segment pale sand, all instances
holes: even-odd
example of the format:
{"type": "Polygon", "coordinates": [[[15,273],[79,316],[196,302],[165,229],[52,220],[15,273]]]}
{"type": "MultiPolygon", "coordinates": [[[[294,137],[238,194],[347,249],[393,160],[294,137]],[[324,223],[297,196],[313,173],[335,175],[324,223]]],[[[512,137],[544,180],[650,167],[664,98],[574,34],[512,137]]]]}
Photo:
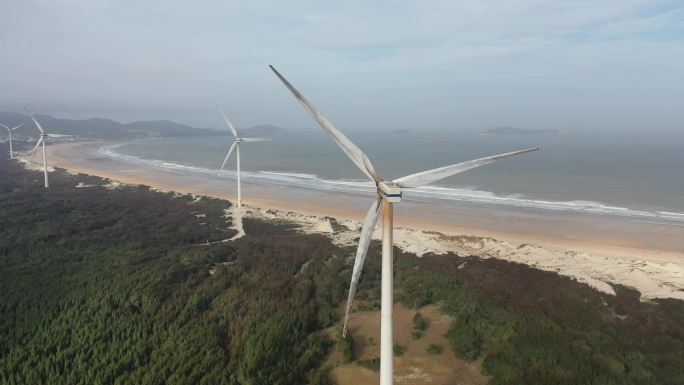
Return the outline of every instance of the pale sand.
{"type": "MultiPolygon", "coordinates": [[[[655,224],[615,217],[608,217],[489,205],[424,203],[406,200],[395,206],[395,244],[402,249],[420,255],[427,253],[443,254],[453,252],[506,259],[572,277],[604,292],[614,293],[609,283],[618,283],[638,289],[644,298],[684,298],[684,226],[655,224]]],[[[251,184],[243,182],[243,202],[252,209],[245,209],[244,215],[293,220],[300,224],[305,231],[327,234],[340,244],[352,244],[358,235],[358,222],[362,219],[373,197],[331,193],[306,189],[251,184]],[[350,230],[335,232],[325,216],[335,218],[350,230]]],[[[235,182],[201,175],[191,175],[123,163],[98,155],[96,151],[104,142],[92,143],[72,143],[48,146],[48,158],[51,166],[104,177],[128,184],[143,184],[159,189],[234,200],[235,182]]]]}
{"type": "Polygon", "coordinates": [[[232,218],[232,224],[231,228],[238,233],[229,239],[223,241],[225,242],[231,242],[240,238],[244,237],[246,234],[244,230],[243,225],[244,207],[231,206],[230,209],[225,210],[226,216],[232,218]]]}

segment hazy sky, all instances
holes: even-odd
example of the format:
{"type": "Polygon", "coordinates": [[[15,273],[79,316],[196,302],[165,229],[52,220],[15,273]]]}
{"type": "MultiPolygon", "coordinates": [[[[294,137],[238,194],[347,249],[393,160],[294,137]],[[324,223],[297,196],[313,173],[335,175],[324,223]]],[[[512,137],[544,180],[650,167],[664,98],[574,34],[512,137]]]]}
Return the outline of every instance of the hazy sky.
{"type": "Polygon", "coordinates": [[[66,117],[102,116],[124,121],[143,119],[169,119],[197,126],[221,126],[214,104],[221,104],[237,124],[244,127],[267,122],[288,127],[313,127],[312,121],[267,68],[272,63],[339,126],[347,129],[366,128],[474,129],[504,125],[525,128],[644,130],[684,130],[684,2],[680,0],[472,0],[318,1],[2,0],[0,15],[0,111],[18,111],[26,104],[37,112],[66,117]]]}

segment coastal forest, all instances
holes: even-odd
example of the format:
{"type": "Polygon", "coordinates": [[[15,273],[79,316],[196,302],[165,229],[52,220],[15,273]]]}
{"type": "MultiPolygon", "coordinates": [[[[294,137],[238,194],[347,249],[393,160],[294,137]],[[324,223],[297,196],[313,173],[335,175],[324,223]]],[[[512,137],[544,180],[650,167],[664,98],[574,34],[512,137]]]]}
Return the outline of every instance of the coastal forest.
{"type": "MultiPolygon", "coordinates": [[[[18,162],[4,159],[0,163],[0,384],[231,384],[332,384],[327,356],[342,350],[347,361],[355,361],[349,341],[335,335],[341,323],[337,309],[345,303],[355,248],[335,246],[325,235],[301,235],[291,223],[244,219],[245,237],[226,243],[233,235],[228,201],[151,190],[144,186],[122,186],[100,178],[57,170],[50,174],[51,189],[42,188],[42,173],[25,170],[18,162]]],[[[416,311],[414,322],[418,335],[427,327],[419,315],[420,308],[433,304],[454,319],[446,335],[448,346],[459,358],[476,363],[494,384],[684,384],[684,301],[672,300],[641,301],[637,290],[615,285],[616,296],[601,293],[572,279],[511,262],[458,255],[427,255],[420,258],[395,249],[395,300],[416,311]]],[[[380,244],[372,243],[358,292],[356,307],[378,308],[380,288],[380,244]]],[[[358,362],[358,370],[375,370],[372,365],[358,362]]],[[[437,345],[425,354],[440,354],[442,347],[437,345]]],[[[0,144],[1,153],[7,153],[7,144],[0,144]]]]}

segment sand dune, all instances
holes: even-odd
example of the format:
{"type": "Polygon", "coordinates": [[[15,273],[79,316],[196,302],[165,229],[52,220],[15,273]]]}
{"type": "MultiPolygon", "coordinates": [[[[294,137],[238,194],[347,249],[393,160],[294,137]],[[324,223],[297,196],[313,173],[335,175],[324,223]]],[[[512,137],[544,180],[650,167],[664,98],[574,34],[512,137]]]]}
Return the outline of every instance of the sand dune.
{"type": "MultiPolygon", "coordinates": [[[[447,235],[437,232],[395,227],[394,238],[395,245],[404,251],[421,256],[428,253],[443,255],[451,252],[463,255],[473,255],[485,258],[497,258],[528,265],[541,270],[550,271],[573,278],[602,292],[615,295],[612,284],[620,284],[635,288],[642,293],[642,299],[663,298],[684,299],[684,266],[670,262],[660,263],[643,260],[601,256],[583,252],[569,251],[556,251],[529,244],[516,244],[487,237],[467,235],[447,235]]],[[[334,231],[328,218],[274,210],[270,209],[248,208],[245,213],[249,217],[295,222],[303,233],[318,233],[327,235],[336,243],[342,245],[354,245],[357,239],[360,223],[348,220],[339,221],[338,231],[334,231]]],[[[373,239],[380,239],[381,233],[378,225],[373,235],[373,239]]]]}

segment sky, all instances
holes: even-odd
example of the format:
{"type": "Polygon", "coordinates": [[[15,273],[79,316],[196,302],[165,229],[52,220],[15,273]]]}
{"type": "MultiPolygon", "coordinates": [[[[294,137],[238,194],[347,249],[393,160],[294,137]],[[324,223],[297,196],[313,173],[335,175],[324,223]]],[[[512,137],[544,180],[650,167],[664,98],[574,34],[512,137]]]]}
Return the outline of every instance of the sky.
{"type": "Polygon", "coordinates": [[[2,0],[0,28],[0,111],[22,111],[25,104],[37,113],[73,118],[104,117],[122,121],[167,119],[199,127],[223,127],[215,106],[220,104],[239,128],[266,123],[293,128],[312,128],[315,124],[266,66],[273,64],[341,129],[365,129],[471,130],[503,126],[536,129],[672,132],[684,130],[684,3],[680,0],[484,0],[305,1],[47,0],[2,0]]]}

